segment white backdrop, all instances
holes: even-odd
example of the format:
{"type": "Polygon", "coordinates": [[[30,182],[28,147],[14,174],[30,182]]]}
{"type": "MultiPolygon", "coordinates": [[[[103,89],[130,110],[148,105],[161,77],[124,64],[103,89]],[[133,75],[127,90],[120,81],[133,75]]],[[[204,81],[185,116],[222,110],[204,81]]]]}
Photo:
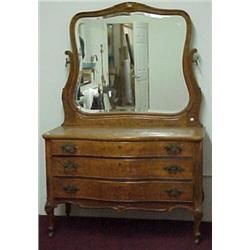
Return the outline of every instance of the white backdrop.
{"type": "MultiPolygon", "coordinates": [[[[70,50],[69,29],[69,23],[72,16],[76,13],[82,11],[94,10],[111,6],[122,1],[106,1],[77,1],[63,2],[59,1],[39,2],[39,135],[39,160],[38,164],[39,168],[39,214],[45,214],[44,210],[44,206],[46,199],[46,186],[45,167],[44,144],[41,134],[51,129],[60,125],[63,121],[63,110],[61,98],[62,89],[67,81],[68,71],[64,66],[65,60],[64,50],[70,50]]],[[[203,100],[201,114],[202,123],[206,128],[206,135],[204,149],[204,189],[205,193],[204,212],[204,220],[208,221],[212,221],[211,208],[211,198],[212,162],[211,158],[212,120],[211,95],[212,89],[211,84],[212,76],[211,63],[212,59],[211,36],[211,3],[208,1],[176,1],[171,0],[162,2],[158,1],[141,1],[139,2],[162,8],[171,8],[182,9],[188,12],[193,22],[193,47],[197,48],[200,55],[200,61],[199,65],[196,69],[196,76],[203,93],[203,100]]],[[[191,215],[187,212],[182,213],[178,209],[169,214],[138,212],[127,212],[123,214],[118,214],[109,210],[82,210],[74,208],[72,214],[86,216],[102,216],[163,219],[192,219],[191,215]]],[[[63,215],[63,206],[59,206],[54,213],[63,215]]]]}

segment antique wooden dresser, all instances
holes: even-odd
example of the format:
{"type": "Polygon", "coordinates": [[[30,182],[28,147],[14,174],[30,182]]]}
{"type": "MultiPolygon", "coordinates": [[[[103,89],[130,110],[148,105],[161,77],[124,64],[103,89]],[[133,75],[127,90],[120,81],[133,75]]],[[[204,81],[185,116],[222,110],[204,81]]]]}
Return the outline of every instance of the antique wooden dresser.
{"type": "MultiPolygon", "coordinates": [[[[194,76],[192,69],[194,49],[190,51],[189,47],[191,39],[191,20],[188,14],[181,10],[166,10],[153,8],[139,3],[123,3],[101,11],[79,13],[72,18],[70,25],[72,52],[66,50],[66,54],[69,58],[70,68],[68,80],[64,89],[62,97],[64,109],[64,124],[44,134],[46,149],[47,197],[45,208],[48,218],[48,230],[50,237],[53,233],[55,228],[54,217],[54,208],[58,205],[64,203],[66,208],[66,214],[70,215],[71,205],[75,205],[83,208],[112,208],[119,211],[132,209],[168,212],[175,208],[186,208],[192,212],[194,220],[194,229],[195,243],[199,242],[200,236],[200,225],[202,217],[202,202],[203,198],[202,183],[202,151],[204,131],[199,119],[201,93],[194,76]],[[80,18],[110,15],[116,13],[125,13],[139,12],[152,13],[156,15],[178,15],[182,17],[186,24],[185,42],[183,52],[182,68],[189,97],[188,105],[181,111],[173,114],[152,112],[106,112],[103,106],[99,106],[99,112],[89,113],[78,107],[76,101],[76,87],[79,83],[80,60],[75,33],[75,25],[80,18]]],[[[104,87],[99,87],[99,93],[105,94],[104,87]]]]}

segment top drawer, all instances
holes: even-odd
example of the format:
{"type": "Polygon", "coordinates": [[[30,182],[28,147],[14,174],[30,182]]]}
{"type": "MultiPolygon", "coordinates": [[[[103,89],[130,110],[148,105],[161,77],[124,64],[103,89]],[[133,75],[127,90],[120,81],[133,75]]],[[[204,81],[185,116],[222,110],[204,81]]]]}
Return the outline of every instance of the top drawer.
{"type": "Polygon", "coordinates": [[[159,141],[132,142],[112,142],[77,140],[52,140],[52,151],[51,151],[53,155],[79,155],[86,156],[109,157],[146,157],[157,156],[161,157],[165,156],[182,157],[191,157],[193,152],[193,144],[189,142],[159,141]]]}

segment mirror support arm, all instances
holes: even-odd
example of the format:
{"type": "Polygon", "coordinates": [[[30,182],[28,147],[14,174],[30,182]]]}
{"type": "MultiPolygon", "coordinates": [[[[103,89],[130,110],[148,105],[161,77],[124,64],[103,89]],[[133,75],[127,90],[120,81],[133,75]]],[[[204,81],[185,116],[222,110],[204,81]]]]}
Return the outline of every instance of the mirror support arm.
{"type": "Polygon", "coordinates": [[[191,52],[192,60],[192,62],[196,64],[196,66],[198,66],[199,58],[198,51],[195,47],[191,52]]]}
{"type": "Polygon", "coordinates": [[[65,68],[66,66],[67,68],[70,63],[70,59],[69,61],[68,56],[65,60],[65,68]]]}

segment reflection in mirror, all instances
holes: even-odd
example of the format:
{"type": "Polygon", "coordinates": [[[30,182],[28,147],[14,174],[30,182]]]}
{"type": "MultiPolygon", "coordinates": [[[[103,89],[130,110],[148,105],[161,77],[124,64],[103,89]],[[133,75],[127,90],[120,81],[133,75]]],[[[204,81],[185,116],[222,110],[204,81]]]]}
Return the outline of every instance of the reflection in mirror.
{"type": "Polygon", "coordinates": [[[167,16],[144,13],[122,13],[112,16],[85,18],[79,19],[76,26],[76,38],[80,64],[78,82],[76,90],[76,102],[79,109],[85,112],[154,112],[175,113],[184,109],[187,105],[189,100],[189,96],[183,73],[182,65],[182,61],[186,32],[186,24],[183,16],[167,16]]]}

